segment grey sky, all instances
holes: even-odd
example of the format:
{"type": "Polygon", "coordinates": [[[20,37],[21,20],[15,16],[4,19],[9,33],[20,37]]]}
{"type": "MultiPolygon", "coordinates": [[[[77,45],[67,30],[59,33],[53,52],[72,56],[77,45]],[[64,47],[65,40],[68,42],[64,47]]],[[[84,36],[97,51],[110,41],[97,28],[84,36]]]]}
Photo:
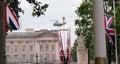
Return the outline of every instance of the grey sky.
{"type": "Polygon", "coordinates": [[[42,1],[42,3],[48,3],[49,5],[49,6],[46,12],[45,11],[45,15],[40,17],[33,17],[31,16],[32,10],[32,5],[31,5],[26,2],[24,1],[26,0],[21,0],[21,4],[20,7],[22,7],[22,10],[23,8],[25,13],[24,14],[20,14],[21,16],[19,22],[20,20],[21,29],[18,31],[25,31],[25,29],[30,28],[34,28],[36,30],[43,29],[47,29],[51,30],[53,29],[57,29],[57,27],[54,27],[53,24],[55,21],[50,21],[53,20],[59,20],[57,21],[62,22],[62,18],[64,15],[65,19],[65,20],[67,23],[65,27],[66,28],[70,27],[71,25],[71,34],[72,32],[71,36],[72,44],[76,38],[76,37],[74,33],[75,30],[74,21],[77,17],[75,13],[75,11],[80,4],[81,2],[81,0],[39,0],[37,1],[42,1]]]}

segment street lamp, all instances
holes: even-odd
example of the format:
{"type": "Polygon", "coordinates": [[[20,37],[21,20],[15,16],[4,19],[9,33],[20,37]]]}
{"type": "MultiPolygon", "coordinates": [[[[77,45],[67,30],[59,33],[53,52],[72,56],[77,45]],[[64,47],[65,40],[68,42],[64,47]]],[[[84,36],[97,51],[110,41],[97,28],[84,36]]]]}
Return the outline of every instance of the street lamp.
{"type": "Polygon", "coordinates": [[[46,59],[45,57],[45,64],[46,64],[47,57],[46,59]]]}
{"type": "Polygon", "coordinates": [[[28,60],[27,59],[27,64],[28,64],[28,60]]]}
{"type": "Polygon", "coordinates": [[[36,53],[36,64],[38,64],[38,53],[36,53]]]}

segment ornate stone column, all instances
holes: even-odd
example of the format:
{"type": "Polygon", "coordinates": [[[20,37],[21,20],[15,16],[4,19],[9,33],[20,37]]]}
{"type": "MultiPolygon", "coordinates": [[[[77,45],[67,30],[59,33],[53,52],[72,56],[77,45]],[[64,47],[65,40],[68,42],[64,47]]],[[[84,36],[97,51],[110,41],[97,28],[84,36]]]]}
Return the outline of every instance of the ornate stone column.
{"type": "Polygon", "coordinates": [[[79,36],[77,39],[78,46],[77,47],[77,64],[88,64],[88,52],[85,46],[85,42],[83,41],[83,37],[79,36]]]}

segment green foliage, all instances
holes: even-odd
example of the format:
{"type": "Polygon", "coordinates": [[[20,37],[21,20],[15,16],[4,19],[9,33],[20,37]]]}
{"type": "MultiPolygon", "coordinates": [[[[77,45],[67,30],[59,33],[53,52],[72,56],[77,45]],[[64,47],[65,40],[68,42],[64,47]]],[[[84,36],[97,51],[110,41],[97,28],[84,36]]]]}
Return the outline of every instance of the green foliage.
{"type": "Polygon", "coordinates": [[[48,9],[48,4],[41,4],[43,3],[36,1],[38,0],[27,0],[29,3],[34,5],[32,14],[33,18],[34,16],[38,16],[38,17],[42,15],[44,15],[44,14],[46,10],[47,7],[48,9]]]}
{"type": "MultiPolygon", "coordinates": [[[[78,36],[82,36],[86,39],[84,39],[86,47],[86,48],[90,48],[91,51],[93,51],[93,35],[94,37],[93,33],[93,29],[92,14],[92,4],[91,0],[90,1],[86,0],[84,0],[77,9],[76,11],[75,11],[78,16],[78,17],[75,21],[75,25],[79,28],[76,28],[75,34],[78,36]]],[[[119,51],[120,47],[120,38],[119,40],[120,36],[120,29],[119,31],[120,27],[120,2],[119,4],[120,1],[119,0],[115,0],[116,2],[115,3],[116,7],[115,8],[116,12],[115,16],[116,14],[116,19],[115,17],[116,20],[114,25],[116,30],[117,43],[118,49],[118,57],[120,60],[120,49],[119,51]]],[[[104,9],[105,15],[113,16],[113,0],[104,0],[104,9]]],[[[115,60],[115,50],[113,46],[111,50],[112,52],[111,51],[112,56],[111,54],[112,58],[113,63],[115,60]]],[[[93,54],[92,55],[94,58],[93,53],[93,52],[89,52],[93,54]]],[[[108,44],[107,45],[108,47],[108,44]]]]}
{"type": "Polygon", "coordinates": [[[83,1],[77,9],[76,11],[75,11],[78,16],[78,17],[75,21],[75,25],[79,27],[75,29],[77,30],[75,32],[77,36],[83,36],[84,38],[86,48],[89,48],[91,57],[89,58],[93,59],[94,56],[93,55],[94,51],[93,53],[93,27],[92,14],[92,4],[89,0],[89,2],[85,1],[83,1]]]}
{"type": "Polygon", "coordinates": [[[89,2],[84,1],[80,4],[80,8],[79,6],[76,11],[75,11],[78,16],[86,19],[88,18],[88,19],[92,18],[90,16],[92,13],[92,9],[91,11],[92,6],[90,5],[93,5],[89,2]]]}
{"type": "MultiPolygon", "coordinates": [[[[119,60],[118,61],[120,61],[120,49],[119,51],[120,47],[120,29],[119,31],[120,27],[120,4],[116,6],[116,20],[115,25],[117,38],[117,45],[118,49],[117,47],[118,51],[118,58],[119,60]]],[[[119,62],[119,63],[120,63],[120,62],[119,62]]]]}
{"type": "Polygon", "coordinates": [[[33,4],[35,5],[32,13],[33,16],[36,15],[39,17],[39,16],[44,15],[44,11],[45,13],[47,6],[48,8],[48,4],[45,4],[41,6],[38,4],[41,4],[41,2],[37,2],[33,4]]]}
{"type": "Polygon", "coordinates": [[[89,33],[89,28],[91,31],[92,25],[91,23],[94,23],[92,22],[91,21],[92,13],[92,9],[91,11],[92,7],[91,6],[93,5],[89,2],[87,2],[83,1],[80,6],[79,6],[75,12],[76,12],[76,13],[79,17],[79,18],[75,20],[75,25],[79,27],[77,28],[76,29],[76,33],[75,31],[76,35],[80,36],[78,35],[81,34],[83,36],[87,35],[88,31],[89,33]]]}
{"type": "MultiPolygon", "coordinates": [[[[6,57],[5,45],[6,45],[5,41],[5,37],[4,24],[4,6],[8,3],[10,3],[11,6],[18,5],[21,3],[17,1],[19,0],[0,0],[0,64],[6,64],[6,60],[7,62],[6,57]],[[6,2],[5,3],[5,1],[6,1],[6,2]]],[[[34,10],[35,8],[35,11],[32,12],[36,13],[36,17],[37,15],[38,17],[42,15],[43,15],[44,11],[45,13],[47,6],[48,8],[48,4],[41,5],[41,3],[36,3],[39,1],[33,0],[27,0],[29,3],[35,5],[33,6],[37,6],[32,9],[34,10]],[[41,13],[42,11],[43,13],[41,13]]],[[[25,12],[20,8],[16,9],[13,10],[16,12],[25,12]]],[[[8,25],[8,27],[11,31],[12,29],[11,30],[11,26],[8,25]]]]}
{"type": "MultiPolygon", "coordinates": [[[[27,2],[33,5],[33,10],[31,15],[34,17],[36,16],[39,17],[42,15],[46,15],[44,14],[47,8],[48,8],[48,4],[41,4],[43,3],[36,1],[38,0],[26,0],[27,2]]],[[[18,6],[18,4],[19,6],[21,2],[17,0],[6,0],[6,1],[5,5],[9,3],[10,3],[10,5],[11,7],[16,7],[14,8],[13,9],[13,10],[15,13],[19,13],[20,12],[24,14],[24,10],[21,10],[23,9],[18,6]]],[[[13,30],[10,25],[8,25],[8,28],[11,32],[13,30]]],[[[19,14],[16,15],[19,17],[20,17],[19,14]]]]}
{"type": "MultiPolygon", "coordinates": [[[[117,46],[118,48],[117,49],[118,49],[118,59],[120,59],[120,55],[119,54],[120,54],[119,48],[120,49],[120,39],[119,38],[120,38],[120,31],[119,30],[120,29],[120,5],[118,0],[115,0],[115,12],[116,12],[115,16],[117,17],[115,19],[116,21],[114,21],[115,30],[116,30],[116,38],[117,38],[117,41],[116,42],[117,42],[117,46]]],[[[106,5],[106,7],[109,7],[105,10],[107,15],[114,16],[114,14],[113,14],[113,1],[106,0],[105,2],[110,2],[106,5]],[[110,10],[109,8],[111,8],[110,10]]],[[[112,55],[112,60],[113,62],[117,59],[115,59],[115,50],[114,47],[112,46],[112,52],[111,52],[111,55],[112,55]]],[[[118,61],[119,61],[119,60],[118,61]]]]}
{"type": "Polygon", "coordinates": [[[76,39],[75,42],[72,48],[72,57],[73,61],[77,61],[77,50],[76,52],[77,47],[78,43],[77,45],[76,39]]]}
{"type": "MultiPolygon", "coordinates": [[[[27,2],[33,5],[33,9],[32,16],[34,17],[35,16],[40,17],[38,16],[44,15],[45,12],[48,7],[48,4],[41,4],[43,3],[36,1],[38,0],[26,0],[27,2]]],[[[5,4],[10,3],[11,6],[20,5],[20,2],[17,0],[7,0],[7,3],[5,4]]],[[[14,9],[15,12],[20,12],[24,13],[24,9],[23,11],[22,9],[18,7],[19,8],[14,9]]]]}

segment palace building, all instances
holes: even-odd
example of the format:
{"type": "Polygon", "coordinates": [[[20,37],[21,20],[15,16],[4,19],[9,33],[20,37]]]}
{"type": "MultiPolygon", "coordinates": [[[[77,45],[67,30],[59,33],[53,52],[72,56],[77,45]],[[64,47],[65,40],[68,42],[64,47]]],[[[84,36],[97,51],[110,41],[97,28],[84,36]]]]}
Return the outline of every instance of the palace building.
{"type": "Polygon", "coordinates": [[[60,61],[59,57],[58,48],[58,35],[56,30],[50,30],[50,31],[45,29],[43,30],[36,31],[28,30],[25,32],[9,32],[6,36],[6,53],[7,63],[10,64],[35,64],[39,63],[37,64],[50,63],[48,64],[56,63],[60,61]]]}

